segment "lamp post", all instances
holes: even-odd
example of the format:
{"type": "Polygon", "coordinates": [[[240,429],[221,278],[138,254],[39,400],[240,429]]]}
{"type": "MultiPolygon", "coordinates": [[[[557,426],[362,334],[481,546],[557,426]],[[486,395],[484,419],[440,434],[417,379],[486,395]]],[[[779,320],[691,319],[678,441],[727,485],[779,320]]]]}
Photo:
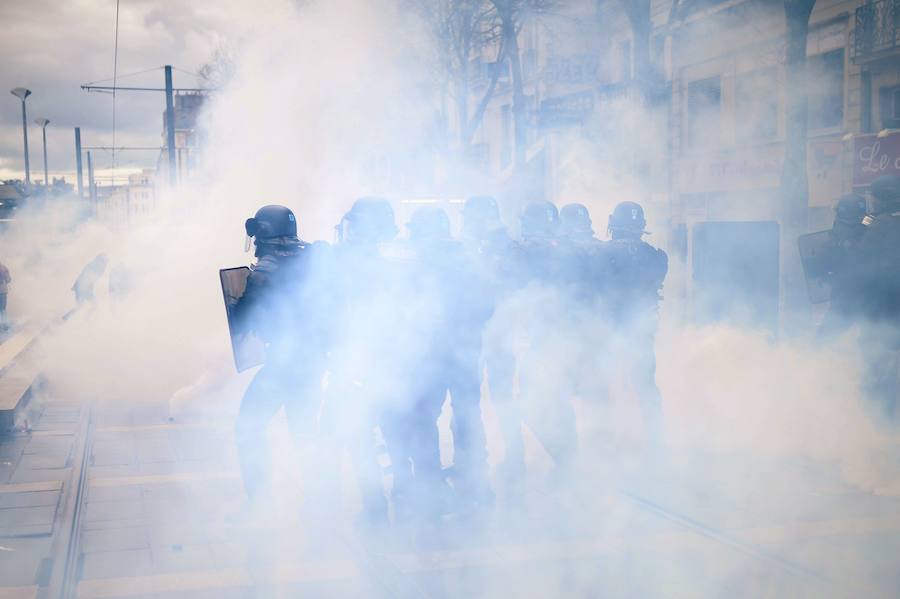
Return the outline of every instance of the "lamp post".
{"type": "Polygon", "coordinates": [[[32,92],[25,88],[14,88],[10,93],[21,100],[22,108],[22,117],[23,131],[24,147],[25,169],[25,175],[26,185],[30,185],[30,171],[28,145],[26,106],[26,99],[32,92]]]}
{"type": "Polygon", "coordinates": [[[40,118],[35,120],[35,123],[42,127],[43,149],[43,156],[44,178],[45,193],[48,190],[48,176],[47,153],[47,145],[46,128],[50,121],[45,118],[40,118]]]}

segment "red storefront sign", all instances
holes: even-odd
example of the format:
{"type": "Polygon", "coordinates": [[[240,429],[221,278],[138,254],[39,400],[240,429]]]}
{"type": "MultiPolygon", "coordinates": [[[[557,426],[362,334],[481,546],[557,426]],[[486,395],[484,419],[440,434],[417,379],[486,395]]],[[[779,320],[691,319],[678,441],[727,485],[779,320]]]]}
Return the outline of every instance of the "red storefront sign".
{"type": "Polygon", "coordinates": [[[887,174],[900,175],[900,133],[892,133],[883,137],[879,137],[875,134],[856,137],[854,141],[853,170],[853,186],[868,186],[879,176],[887,174]]]}

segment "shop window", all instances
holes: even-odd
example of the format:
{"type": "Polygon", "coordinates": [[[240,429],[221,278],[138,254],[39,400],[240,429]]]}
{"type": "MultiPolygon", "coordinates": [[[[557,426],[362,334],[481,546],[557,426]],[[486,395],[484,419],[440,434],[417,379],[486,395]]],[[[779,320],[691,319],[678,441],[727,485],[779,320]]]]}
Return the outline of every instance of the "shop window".
{"type": "Polygon", "coordinates": [[[738,143],[746,143],[755,141],[770,140],[776,137],[777,131],[778,97],[776,71],[772,68],[768,68],[759,71],[738,75],[736,79],[735,118],[735,135],[738,143]]]}
{"type": "Polygon", "coordinates": [[[690,82],[688,86],[688,146],[693,147],[699,147],[705,145],[718,146],[721,114],[721,86],[720,77],[716,77],[690,82]]]}
{"type": "Polygon", "coordinates": [[[828,52],[808,57],[807,62],[809,98],[809,128],[814,129],[838,128],[842,126],[844,113],[844,49],[838,49],[828,52]]]}
{"type": "Polygon", "coordinates": [[[882,128],[887,129],[893,129],[900,128],[900,86],[895,86],[891,87],[884,87],[879,90],[879,111],[882,123],[882,128]]]}

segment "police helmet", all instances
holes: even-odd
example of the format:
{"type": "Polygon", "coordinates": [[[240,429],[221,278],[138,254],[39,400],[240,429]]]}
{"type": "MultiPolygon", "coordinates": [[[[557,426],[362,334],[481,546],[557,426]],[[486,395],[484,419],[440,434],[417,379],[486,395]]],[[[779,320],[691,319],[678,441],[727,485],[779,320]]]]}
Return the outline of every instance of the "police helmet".
{"type": "Polygon", "coordinates": [[[490,196],[473,196],[466,201],[463,210],[463,231],[466,235],[477,236],[493,229],[499,228],[501,224],[499,209],[496,200],[490,196]]]}
{"type": "Polygon", "coordinates": [[[835,207],[835,221],[848,224],[860,224],[866,213],[866,201],[863,196],[856,194],[849,194],[842,197],[837,203],[835,207]]]}
{"type": "Polygon", "coordinates": [[[443,209],[431,206],[425,206],[417,209],[413,212],[406,226],[409,232],[410,239],[414,241],[430,241],[443,240],[451,238],[451,229],[449,217],[443,209]]]}
{"type": "Polygon", "coordinates": [[[578,203],[572,203],[564,206],[560,209],[559,215],[562,233],[567,236],[592,236],[594,233],[591,220],[588,209],[582,204],[578,203]]]}
{"type": "Polygon", "coordinates": [[[548,201],[538,201],[527,204],[524,208],[520,216],[520,231],[523,238],[541,237],[546,238],[552,237],[557,234],[559,225],[559,214],[558,210],[554,204],[548,201]]]}
{"type": "Polygon", "coordinates": [[[392,206],[386,199],[375,197],[364,197],[356,200],[350,210],[344,217],[342,221],[344,227],[343,240],[353,243],[380,243],[392,239],[398,232],[395,222],[394,212],[392,206]]]}
{"type": "Polygon", "coordinates": [[[880,176],[873,181],[870,187],[870,192],[881,205],[888,206],[892,206],[900,204],[900,176],[889,174],[880,176]]]}
{"type": "Polygon", "coordinates": [[[266,205],[259,209],[253,217],[245,220],[245,230],[248,238],[254,238],[257,244],[284,245],[295,245],[299,243],[296,218],[294,214],[289,208],[279,205],[266,205]]]}
{"type": "Polygon", "coordinates": [[[646,222],[643,209],[639,204],[630,201],[626,201],[618,204],[609,218],[608,225],[608,232],[613,235],[635,235],[639,237],[645,233],[646,222]]]}

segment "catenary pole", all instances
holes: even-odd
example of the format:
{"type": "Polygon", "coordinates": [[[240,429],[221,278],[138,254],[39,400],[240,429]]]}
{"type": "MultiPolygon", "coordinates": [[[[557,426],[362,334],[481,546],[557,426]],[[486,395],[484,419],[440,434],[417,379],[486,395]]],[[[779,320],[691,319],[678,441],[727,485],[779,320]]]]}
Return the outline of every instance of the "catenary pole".
{"type": "Polygon", "coordinates": [[[171,65],[166,65],[165,68],[166,120],[167,148],[169,171],[169,180],[171,185],[174,186],[177,180],[176,165],[175,135],[175,124],[174,103],[172,77],[172,69],[171,65]]]}
{"type": "Polygon", "coordinates": [[[83,188],[83,174],[82,157],[81,136],[80,127],[74,127],[75,137],[76,161],[77,183],[78,194],[80,199],[84,199],[83,188]]]}

